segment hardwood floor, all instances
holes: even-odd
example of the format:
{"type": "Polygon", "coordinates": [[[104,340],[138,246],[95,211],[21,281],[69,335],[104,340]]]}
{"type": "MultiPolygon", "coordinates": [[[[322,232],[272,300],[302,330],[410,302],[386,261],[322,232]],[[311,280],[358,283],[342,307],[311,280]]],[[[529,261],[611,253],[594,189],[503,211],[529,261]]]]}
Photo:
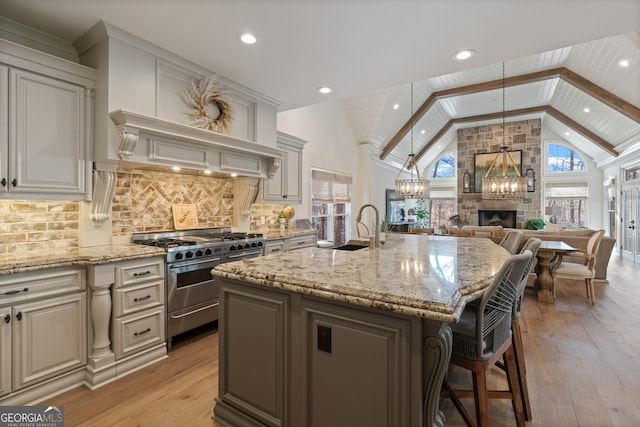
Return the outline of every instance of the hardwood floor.
{"type": "MultiPolygon", "coordinates": [[[[640,274],[640,265],[635,265],[614,255],[608,269],[609,285],[596,283],[596,305],[592,307],[587,299],[583,282],[563,282],[558,285],[556,305],[538,304],[534,292],[526,291],[521,321],[527,366],[527,374],[533,417],[528,426],[560,427],[571,426],[640,426],[640,274]]],[[[211,419],[214,398],[217,393],[217,332],[214,325],[210,325],[176,338],[169,358],[93,391],[80,387],[40,403],[64,406],[66,426],[123,426],[191,426],[220,426],[211,419]]],[[[491,426],[511,426],[515,423],[509,401],[494,401],[490,402],[491,426]]],[[[447,418],[447,426],[465,425],[449,400],[443,400],[440,405],[447,418]]],[[[455,384],[471,384],[468,372],[451,368],[448,379],[455,384]]],[[[495,384],[506,384],[503,373],[495,368],[490,379],[495,384]]],[[[472,411],[473,401],[465,398],[465,403],[472,411]]]]}

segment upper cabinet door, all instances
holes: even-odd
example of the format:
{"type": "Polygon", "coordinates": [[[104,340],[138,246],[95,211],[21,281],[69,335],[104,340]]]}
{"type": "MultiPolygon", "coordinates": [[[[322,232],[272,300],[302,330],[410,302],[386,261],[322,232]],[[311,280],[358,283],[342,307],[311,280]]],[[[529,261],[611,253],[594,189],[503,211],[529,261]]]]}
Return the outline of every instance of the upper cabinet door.
{"type": "Polygon", "coordinates": [[[8,180],[7,178],[8,174],[7,170],[8,166],[8,113],[9,102],[8,87],[8,67],[0,64],[0,182],[3,182],[0,186],[0,192],[6,191],[8,180]]]}
{"type": "Polygon", "coordinates": [[[19,69],[9,69],[9,170],[7,176],[7,186],[9,190],[21,193],[63,193],[68,194],[83,193],[85,189],[85,174],[87,145],[85,139],[85,87],[19,69]]]}

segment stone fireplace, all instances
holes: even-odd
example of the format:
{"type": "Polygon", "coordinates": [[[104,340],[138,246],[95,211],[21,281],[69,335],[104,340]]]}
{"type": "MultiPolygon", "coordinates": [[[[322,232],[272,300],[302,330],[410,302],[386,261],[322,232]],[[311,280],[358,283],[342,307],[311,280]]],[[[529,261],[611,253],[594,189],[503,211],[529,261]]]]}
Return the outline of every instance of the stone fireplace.
{"type": "Polygon", "coordinates": [[[517,210],[478,210],[478,225],[483,226],[501,226],[505,228],[516,228],[517,210]]]}
{"type": "MultiPolygon", "coordinates": [[[[542,156],[541,119],[529,119],[505,123],[503,138],[503,128],[501,124],[488,125],[461,129],[457,129],[457,149],[458,189],[457,212],[462,219],[469,221],[469,225],[501,225],[508,228],[524,228],[526,221],[530,219],[542,217],[541,206],[541,164],[542,156]],[[511,150],[522,150],[522,174],[529,168],[533,169],[536,177],[535,192],[527,193],[524,198],[515,200],[496,200],[482,199],[481,193],[464,193],[462,182],[464,172],[468,172],[473,180],[474,172],[474,155],[478,153],[497,153],[504,144],[511,150]]],[[[472,190],[475,183],[470,182],[472,190]]]]}

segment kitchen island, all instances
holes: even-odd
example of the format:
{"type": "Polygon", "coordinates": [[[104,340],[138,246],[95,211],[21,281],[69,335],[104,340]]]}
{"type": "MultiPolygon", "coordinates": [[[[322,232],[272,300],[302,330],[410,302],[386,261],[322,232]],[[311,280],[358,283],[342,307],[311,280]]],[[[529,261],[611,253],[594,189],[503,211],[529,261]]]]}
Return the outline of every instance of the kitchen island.
{"type": "Polygon", "coordinates": [[[383,247],[345,251],[311,248],[217,266],[212,272],[221,281],[219,333],[219,390],[213,417],[224,425],[245,426],[277,425],[282,426],[322,425],[341,426],[409,426],[444,425],[443,416],[438,409],[440,388],[451,352],[451,331],[448,324],[457,321],[466,303],[480,295],[509,256],[508,252],[488,239],[454,239],[437,236],[413,235],[388,235],[383,247]]]}

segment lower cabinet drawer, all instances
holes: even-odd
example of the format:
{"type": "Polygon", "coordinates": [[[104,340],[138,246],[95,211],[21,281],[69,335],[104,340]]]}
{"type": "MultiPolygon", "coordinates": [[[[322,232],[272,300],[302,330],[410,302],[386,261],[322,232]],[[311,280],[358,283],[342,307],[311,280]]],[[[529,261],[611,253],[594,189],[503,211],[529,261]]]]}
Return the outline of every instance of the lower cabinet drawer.
{"type": "Polygon", "coordinates": [[[118,289],[115,291],[114,310],[114,317],[118,317],[164,304],[164,281],[161,280],[141,285],[118,289]]]}
{"type": "Polygon", "coordinates": [[[165,319],[164,306],[158,307],[124,316],[117,318],[114,323],[114,348],[117,359],[123,358],[144,348],[165,341],[164,320],[165,319]]]}

